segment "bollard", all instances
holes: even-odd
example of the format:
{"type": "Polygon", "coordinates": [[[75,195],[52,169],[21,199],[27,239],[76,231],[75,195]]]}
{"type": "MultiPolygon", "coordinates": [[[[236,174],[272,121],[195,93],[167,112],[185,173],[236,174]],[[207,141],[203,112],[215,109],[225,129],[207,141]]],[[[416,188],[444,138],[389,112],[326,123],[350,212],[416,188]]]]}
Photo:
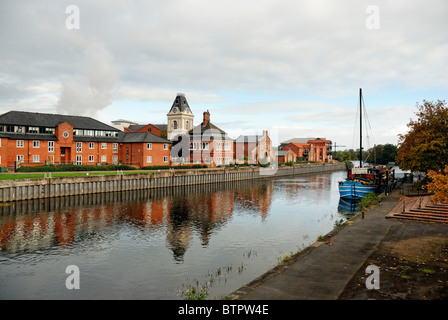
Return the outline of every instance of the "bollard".
{"type": "Polygon", "coordinates": [[[333,244],[331,241],[331,235],[329,235],[328,238],[328,245],[332,246],[333,244]]]}
{"type": "Polygon", "coordinates": [[[364,219],[365,212],[363,210],[362,213],[362,219],[364,219]]]}

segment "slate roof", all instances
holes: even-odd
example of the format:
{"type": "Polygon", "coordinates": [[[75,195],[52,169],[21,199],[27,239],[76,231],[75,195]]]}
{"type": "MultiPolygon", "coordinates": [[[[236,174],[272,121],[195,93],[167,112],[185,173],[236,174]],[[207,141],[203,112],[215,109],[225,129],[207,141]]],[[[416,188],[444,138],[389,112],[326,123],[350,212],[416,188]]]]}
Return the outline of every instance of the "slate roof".
{"type": "Polygon", "coordinates": [[[55,127],[64,122],[71,124],[76,129],[89,129],[94,130],[115,131],[119,131],[118,129],[90,117],[55,114],[38,113],[21,111],[10,111],[0,116],[0,124],[5,125],[37,126],[42,127],[55,127]]]}
{"type": "Polygon", "coordinates": [[[17,133],[1,132],[0,134],[0,138],[6,138],[14,140],[32,140],[51,141],[58,141],[58,138],[53,134],[44,134],[24,133],[17,133]]]}
{"type": "Polygon", "coordinates": [[[258,142],[261,138],[265,137],[262,135],[240,135],[235,141],[235,142],[240,143],[247,143],[258,142]]]}
{"type": "Polygon", "coordinates": [[[210,133],[217,133],[223,135],[223,136],[226,135],[226,132],[219,128],[215,125],[210,122],[206,122],[208,123],[204,126],[202,123],[199,125],[198,125],[189,131],[189,134],[195,134],[200,132],[202,136],[202,134],[207,131],[210,133]]]}
{"type": "Polygon", "coordinates": [[[148,132],[139,132],[125,133],[121,132],[119,135],[119,139],[121,143],[171,143],[171,142],[165,139],[152,134],[148,132]]]}
{"type": "Polygon", "coordinates": [[[184,94],[182,93],[178,93],[175,99],[169,112],[170,113],[172,112],[175,107],[177,107],[181,113],[192,113],[187,100],[184,94]]]}
{"type": "Polygon", "coordinates": [[[304,143],[304,144],[308,143],[309,140],[314,140],[317,138],[294,138],[281,142],[281,145],[286,145],[292,142],[293,143],[304,143]]]}

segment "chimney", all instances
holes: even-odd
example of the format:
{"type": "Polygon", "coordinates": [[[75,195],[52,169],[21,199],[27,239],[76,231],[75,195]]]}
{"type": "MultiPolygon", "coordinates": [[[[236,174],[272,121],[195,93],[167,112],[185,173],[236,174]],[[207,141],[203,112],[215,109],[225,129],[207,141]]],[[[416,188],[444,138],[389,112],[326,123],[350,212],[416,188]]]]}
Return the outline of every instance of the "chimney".
{"type": "Polygon", "coordinates": [[[208,122],[209,124],[210,120],[210,114],[208,109],[207,111],[203,113],[203,121],[202,125],[204,126],[207,125],[208,122]]]}
{"type": "Polygon", "coordinates": [[[268,130],[263,130],[263,136],[267,136],[268,134],[268,130]]]}

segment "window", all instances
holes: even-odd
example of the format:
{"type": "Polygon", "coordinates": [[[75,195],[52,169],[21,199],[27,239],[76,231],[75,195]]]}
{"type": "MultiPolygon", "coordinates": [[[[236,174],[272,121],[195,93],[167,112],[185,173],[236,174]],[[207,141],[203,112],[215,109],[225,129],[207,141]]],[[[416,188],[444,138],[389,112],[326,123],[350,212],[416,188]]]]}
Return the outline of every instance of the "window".
{"type": "Polygon", "coordinates": [[[147,156],[147,158],[146,162],[148,163],[152,163],[152,156],[147,156]]]}
{"type": "Polygon", "coordinates": [[[107,156],[106,155],[102,155],[101,158],[101,162],[102,162],[106,163],[107,161],[107,156]]]}
{"type": "Polygon", "coordinates": [[[22,140],[17,140],[16,144],[17,148],[23,148],[24,146],[24,141],[22,140]]]}
{"type": "Polygon", "coordinates": [[[152,150],[152,143],[147,143],[147,150],[152,150]]]}
{"type": "Polygon", "coordinates": [[[105,142],[101,143],[101,149],[107,149],[107,143],[103,143],[105,142]]]}
{"type": "Polygon", "coordinates": [[[55,134],[55,128],[45,128],[43,133],[50,134],[55,134]]]}
{"type": "Polygon", "coordinates": [[[168,150],[168,144],[164,144],[163,148],[164,150],[168,150]]]}
{"type": "Polygon", "coordinates": [[[168,163],[168,156],[164,156],[163,158],[163,162],[166,163],[168,163]]]}
{"type": "Polygon", "coordinates": [[[39,163],[40,161],[40,156],[38,155],[33,155],[33,162],[35,163],[39,163]]]}
{"type": "Polygon", "coordinates": [[[94,156],[93,155],[89,155],[88,160],[90,162],[94,162],[94,156]]]}
{"type": "Polygon", "coordinates": [[[117,155],[113,155],[112,157],[113,161],[112,159],[113,165],[118,165],[118,156],[117,155]]]}
{"type": "Polygon", "coordinates": [[[82,165],[82,156],[81,155],[77,155],[76,158],[76,165],[82,165]]]}
{"type": "Polygon", "coordinates": [[[118,143],[113,143],[113,153],[117,153],[118,151],[118,143]]]}
{"type": "Polygon", "coordinates": [[[177,122],[175,119],[173,122],[173,128],[176,129],[177,129],[177,122]]]}
{"type": "Polygon", "coordinates": [[[77,153],[81,153],[82,151],[82,144],[81,142],[77,142],[76,145],[76,151],[77,153]]]}
{"type": "Polygon", "coordinates": [[[33,148],[40,148],[40,141],[33,141],[33,148]]]}
{"type": "Polygon", "coordinates": [[[28,127],[28,128],[27,132],[30,133],[39,133],[40,129],[39,131],[39,127],[28,127]]]}
{"type": "Polygon", "coordinates": [[[22,155],[17,155],[16,160],[20,162],[23,162],[24,160],[24,156],[22,155]]]}
{"type": "Polygon", "coordinates": [[[54,152],[54,141],[49,141],[48,144],[48,152],[54,152]]]}
{"type": "Polygon", "coordinates": [[[94,149],[95,145],[95,143],[94,142],[90,142],[89,145],[89,149],[94,149]]]}

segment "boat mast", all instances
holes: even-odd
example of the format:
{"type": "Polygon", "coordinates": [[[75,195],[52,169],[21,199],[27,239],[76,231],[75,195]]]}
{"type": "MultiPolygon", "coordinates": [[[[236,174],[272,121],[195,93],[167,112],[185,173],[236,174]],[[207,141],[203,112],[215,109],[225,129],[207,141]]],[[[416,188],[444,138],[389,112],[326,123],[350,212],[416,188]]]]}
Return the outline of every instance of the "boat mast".
{"type": "Polygon", "coordinates": [[[359,99],[360,97],[360,147],[359,156],[360,164],[359,166],[361,169],[362,165],[362,88],[360,88],[359,99]]]}

